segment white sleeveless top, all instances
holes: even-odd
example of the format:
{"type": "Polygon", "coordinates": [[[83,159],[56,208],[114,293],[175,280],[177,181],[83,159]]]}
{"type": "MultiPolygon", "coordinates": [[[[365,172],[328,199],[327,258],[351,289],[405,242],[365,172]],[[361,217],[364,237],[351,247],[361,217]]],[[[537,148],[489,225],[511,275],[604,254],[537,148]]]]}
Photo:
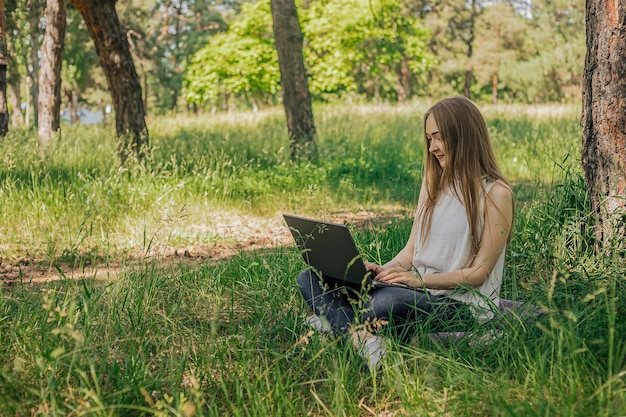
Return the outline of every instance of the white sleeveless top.
{"type": "MultiPolygon", "coordinates": [[[[437,203],[432,214],[431,231],[423,246],[421,242],[421,230],[418,230],[413,259],[413,266],[422,274],[431,274],[442,273],[470,267],[476,254],[472,248],[472,238],[470,234],[469,225],[465,208],[459,199],[450,190],[443,194],[437,203]]],[[[429,289],[429,293],[439,296],[445,296],[470,305],[473,313],[478,322],[482,323],[492,318],[499,304],[499,294],[503,275],[505,252],[505,247],[498,259],[496,264],[487,280],[479,287],[472,289],[461,288],[449,290],[433,290],[429,289]]],[[[479,218],[477,234],[481,237],[484,224],[484,205],[485,197],[495,182],[488,182],[484,179],[483,184],[485,189],[484,194],[479,197],[479,212],[483,214],[479,218]]]]}

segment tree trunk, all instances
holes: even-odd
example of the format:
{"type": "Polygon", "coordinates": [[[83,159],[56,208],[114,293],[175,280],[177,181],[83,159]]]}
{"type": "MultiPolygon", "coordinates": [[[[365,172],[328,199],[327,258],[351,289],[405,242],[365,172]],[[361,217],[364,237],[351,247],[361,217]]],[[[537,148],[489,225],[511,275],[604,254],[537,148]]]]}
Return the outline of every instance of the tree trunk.
{"type": "Polygon", "coordinates": [[[464,84],[464,96],[469,99],[471,94],[471,88],[473,77],[472,71],[473,43],[475,40],[475,27],[478,14],[478,9],[477,0],[471,0],[471,12],[469,21],[467,22],[469,31],[468,36],[465,40],[466,47],[467,67],[466,65],[464,84]]]}
{"type": "MultiPolygon", "coordinates": [[[[39,121],[38,104],[39,88],[38,84],[40,64],[39,55],[41,50],[39,26],[41,18],[40,2],[29,3],[29,22],[30,32],[29,36],[30,42],[30,70],[28,70],[30,82],[30,94],[32,109],[30,105],[28,109],[32,110],[32,118],[34,126],[38,126],[39,121]]],[[[26,121],[29,126],[30,120],[30,114],[26,121]]]]}
{"type": "Polygon", "coordinates": [[[581,124],[583,129],[582,145],[582,161],[587,186],[593,209],[598,217],[597,232],[599,240],[607,250],[616,241],[623,250],[626,240],[626,5],[620,1],[586,0],[586,17],[587,49],[582,93],[583,103],[581,124]]]}
{"type": "Polygon", "coordinates": [[[5,7],[4,0],[0,0],[0,137],[4,137],[8,132],[8,125],[9,117],[7,101],[7,67],[6,50],[4,42],[5,32],[5,7]]]}
{"type": "Polygon", "coordinates": [[[22,111],[21,104],[21,94],[19,72],[14,79],[13,72],[10,67],[8,70],[11,76],[11,81],[8,86],[9,88],[9,102],[12,108],[11,117],[11,127],[19,127],[24,125],[24,115],[22,111]]]}
{"type": "Polygon", "coordinates": [[[471,66],[468,66],[465,71],[464,84],[464,96],[469,99],[471,98],[471,86],[473,77],[472,76],[472,71],[471,66]]]}
{"type": "Polygon", "coordinates": [[[0,137],[6,136],[8,132],[9,120],[9,116],[7,100],[7,75],[7,66],[4,60],[1,60],[0,63],[0,137]]]}
{"type": "MultiPolygon", "coordinates": [[[[5,47],[4,51],[5,53],[4,58],[7,64],[8,99],[12,110],[10,117],[12,127],[19,127],[25,125],[24,115],[22,111],[22,93],[21,91],[22,77],[20,73],[14,57],[17,55],[11,41],[11,37],[2,37],[5,47]]],[[[15,31],[10,22],[4,20],[3,25],[4,31],[15,31]]],[[[3,14],[3,18],[6,18],[6,14],[3,14]]]]}
{"type": "Polygon", "coordinates": [[[131,154],[140,161],[144,159],[149,149],[149,138],[145,118],[145,109],[143,101],[140,81],[134,65],[127,38],[126,32],[120,21],[115,8],[117,0],[70,0],[70,2],[82,15],[95,45],[99,61],[103,69],[111,95],[115,112],[116,128],[118,139],[118,154],[123,165],[131,154]]]}
{"type": "Polygon", "coordinates": [[[48,0],[45,15],[46,25],[43,44],[41,51],[41,63],[39,83],[39,96],[38,101],[39,119],[38,132],[41,156],[45,158],[49,149],[51,139],[60,127],[61,85],[61,73],[66,25],[66,0],[48,0]]]}
{"type": "Polygon", "coordinates": [[[404,58],[400,63],[397,70],[396,79],[396,89],[398,98],[398,102],[403,102],[407,101],[410,97],[411,93],[411,78],[412,74],[408,66],[407,62],[408,58],[404,58]]]}
{"type": "Polygon", "coordinates": [[[497,104],[498,100],[498,72],[495,72],[492,76],[492,104],[497,104]]]}
{"type": "Polygon", "coordinates": [[[74,79],[71,84],[71,88],[65,87],[63,88],[64,94],[66,98],[69,112],[71,126],[80,123],[80,119],[78,115],[78,88],[74,79]]]}
{"type": "Polygon", "coordinates": [[[292,160],[307,159],[315,158],[317,154],[316,137],[310,94],[302,51],[303,41],[303,36],[300,26],[294,0],[271,0],[271,6],[274,35],[278,54],[281,77],[281,85],[290,143],[292,160]]]}

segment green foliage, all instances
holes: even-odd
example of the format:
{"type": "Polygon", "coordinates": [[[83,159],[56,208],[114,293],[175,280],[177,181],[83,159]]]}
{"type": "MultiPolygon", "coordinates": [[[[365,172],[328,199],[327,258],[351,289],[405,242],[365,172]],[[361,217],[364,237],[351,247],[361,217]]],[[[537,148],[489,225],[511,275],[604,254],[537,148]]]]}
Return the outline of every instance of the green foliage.
{"type": "MultiPolygon", "coordinates": [[[[422,94],[436,96],[464,93],[467,70],[473,75],[469,94],[476,100],[518,102],[570,101],[579,95],[584,49],[583,6],[560,2],[533,2],[530,10],[504,2],[497,2],[449,0],[435,6],[424,3],[410,5],[394,0],[367,1],[363,0],[338,1],[322,0],[303,3],[298,11],[305,40],[303,53],[309,74],[309,87],[316,100],[327,100],[343,96],[362,97],[368,100],[395,101],[422,94]]],[[[242,7],[242,13],[222,39],[214,39],[195,58],[186,75],[187,98],[194,103],[211,103],[238,98],[240,102],[254,102],[254,106],[273,100],[279,88],[279,77],[275,54],[271,54],[271,15],[266,1],[260,1],[258,6],[242,7]],[[262,69],[267,78],[261,81],[257,71],[262,69]],[[254,32],[257,27],[265,29],[260,33],[254,32]],[[246,38],[253,32],[255,41],[246,38]],[[254,12],[259,8],[266,13],[254,12]],[[250,25],[251,30],[241,28],[250,25]]]]}
{"type": "Polygon", "coordinates": [[[117,2],[117,9],[121,20],[128,29],[129,42],[146,97],[146,106],[149,113],[159,114],[172,110],[179,110],[183,86],[183,73],[190,58],[195,52],[204,47],[212,36],[225,30],[227,26],[225,20],[229,7],[225,7],[219,2],[208,0],[150,0],[137,2],[117,2]]]}
{"type": "Polygon", "coordinates": [[[68,4],[67,13],[67,22],[61,79],[63,84],[62,89],[62,100],[68,102],[72,100],[71,95],[75,93],[77,104],[84,106],[103,108],[102,103],[112,101],[101,91],[106,85],[106,81],[100,68],[95,48],[83,19],[79,12],[68,4]],[[87,93],[80,97],[80,92],[87,93]]]}
{"type": "Polygon", "coordinates": [[[192,103],[203,104],[208,103],[214,105],[222,98],[226,99],[224,104],[228,108],[228,97],[232,95],[236,97],[244,97],[259,103],[267,103],[278,90],[280,78],[277,53],[275,49],[271,26],[271,13],[268,1],[260,1],[253,3],[247,3],[242,6],[242,15],[230,24],[230,31],[213,36],[208,43],[194,55],[186,69],[185,88],[185,99],[192,103]]]}
{"type": "Polygon", "coordinates": [[[387,99],[397,99],[396,89],[402,65],[418,76],[426,71],[432,63],[433,58],[426,48],[427,33],[421,27],[419,21],[406,15],[401,2],[393,0],[375,1],[354,0],[350,1],[334,1],[312,2],[309,8],[303,11],[303,31],[309,39],[305,51],[306,61],[310,68],[311,76],[310,87],[313,94],[335,94],[348,91],[365,95],[369,99],[380,97],[387,99]]]}
{"type": "Polygon", "coordinates": [[[533,19],[528,21],[528,27],[525,40],[525,55],[503,67],[502,80],[514,93],[512,99],[528,102],[565,101],[577,100],[580,94],[584,64],[585,44],[584,18],[585,14],[585,4],[560,0],[556,1],[542,1],[533,1],[531,11],[533,19]]]}
{"type": "MultiPolygon", "coordinates": [[[[402,69],[417,75],[426,72],[433,58],[426,50],[426,32],[421,29],[417,21],[404,15],[400,2],[389,0],[377,2],[355,0],[348,2],[341,1],[315,2],[300,11],[303,32],[307,38],[304,50],[305,60],[311,75],[309,83],[312,94],[320,98],[352,91],[370,98],[397,99],[397,83],[402,69]]],[[[254,102],[257,106],[273,99],[279,89],[280,78],[271,25],[271,14],[268,0],[242,5],[241,15],[231,23],[228,32],[214,36],[205,47],[196,54],[187,68],[185,86],[187,100],[194,103],[213,105],[221,99],[228,101],[232,96],[254,102]]],[[[404,84],[411,81],[410,75],[404,84]]]]}
{"type": "MultiPolygon", "coordinates": [[[[498,100],[509,103],[574,102],[580,97],[585,48],[584,33],[584,3],[565,0],[510,1],[456,0],[406,2],[397,0],[315,0],[298,2],[298,12],[304,35],[304,54],[313,98],[319,102],[331,102],[343,97],[353,101],[400,101],[417,97],[438,97],[464,93],[466,71],[472,71],[470,97],[477,101],[492,101],[494,81],[498,100]]],[[[273,105],[279,101],[280,77],[272,36],[269,1],[213,0],[143,0],[116,3],[117,12],[127,32],[129,44],[140,79],[148,115],[205,110],[231,110],[236,106],[256,109],[273,105]]],[[[72,94],[81,106],[102,109],[109,100],[106,80],[100,69],[94,48],[79,14],[68,4],[68,26],[63,68],[63,107],[69,105],[72,94]]],[[[45,1],[7,0],[5,4],[9,94],[21,91],[21,101],[33,108],[33,97],[26,99],[26,79],[36,67],[32,62],[43,34],[42,18],[45,1]]]]}

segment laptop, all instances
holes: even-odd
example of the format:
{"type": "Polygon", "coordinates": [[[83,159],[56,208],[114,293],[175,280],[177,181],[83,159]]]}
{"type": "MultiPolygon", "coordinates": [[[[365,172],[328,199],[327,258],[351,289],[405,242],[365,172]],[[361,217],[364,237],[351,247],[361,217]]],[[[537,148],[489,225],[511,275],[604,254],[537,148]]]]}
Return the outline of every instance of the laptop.
{"type": "Polygon", "coordinates": [[[328,277],[351,287],[361,288],[389,286],[398,286],[415,289],[403,284],[390,284],[374,280],[372,273],[366,269],[363,259],[356,246],[353,238],[348,228],[344,225],[301,217],[289,214],[282,214],[303,257],[305,263],[322,277],[328,277]]]}

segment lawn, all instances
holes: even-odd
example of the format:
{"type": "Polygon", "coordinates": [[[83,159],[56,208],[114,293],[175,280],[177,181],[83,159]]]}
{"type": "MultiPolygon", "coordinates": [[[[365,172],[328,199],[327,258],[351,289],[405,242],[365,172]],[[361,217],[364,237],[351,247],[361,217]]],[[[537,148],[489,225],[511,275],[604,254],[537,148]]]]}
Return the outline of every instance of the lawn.
{"type": "Polygon", "coordinates": [[[258,113],[166,117],[148,120],[153,151],[148,165],[117,166],[112,126],[65,127],[51,158],[40,162],[34,133],[12,130],[0,150],[0,269],[3,279],[0,297],[0,415],[313,416],[597,416],[626,416],[625,261],[612,253],[597,253],[580,161],[579,106],[483,107],[501,167],[514,186],[517,202],[515,227],[507,258],[503,296],[541,306],[547,315],[527,322],[510,318],[475,329],[473,337],[442,344],[420,334],[408,343],[396,342],[380,372],[372,377],[350,347],[339,341],[311,332],[301,323],[308,313],[294,283],[303,261],[292,245],[279,214],[287,212],[349,222],[363,253],[375,262],[388,259],[405,244],[418,195],[423,149],[421,140],[424,102],[400,106],[321,106],[315,109],[321,159],[308,163],[290,164],[283,113],[279,109],[258,113]]]}

